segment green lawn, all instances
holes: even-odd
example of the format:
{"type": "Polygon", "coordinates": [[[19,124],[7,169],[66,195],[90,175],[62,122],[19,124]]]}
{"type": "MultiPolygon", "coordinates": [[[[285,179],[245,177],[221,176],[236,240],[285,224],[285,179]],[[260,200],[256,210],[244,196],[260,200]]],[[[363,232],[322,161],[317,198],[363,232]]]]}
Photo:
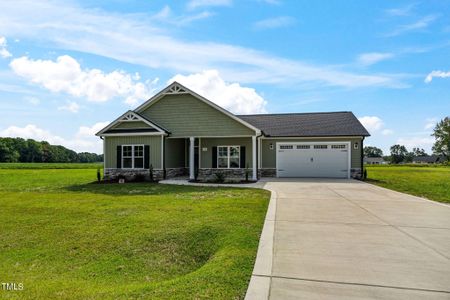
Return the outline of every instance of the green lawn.
{"type": "Polygon", "coordinates": [[[0,169],[92,169],[103,168],[103,163],[0,163],[0,169]]]}
{"type": "Polygon", "coordinates": [[[124,184],[87,184],[96,177],[96,169],[0,169],[0,282],[24,283],[24,291],[0,291],[0,299],[147,299],[151,298],[190,299],[240,299],[244,297],[252,270],[269,197],[268,191],[249,189],[210,188],[171,186],[146,183],[124,184]]]}
{"type": "Polygon", "coordinates": [[[367,166],[368,182],[387,188],[406,193],[427,198],[433,200],[441,202],[450,203],[450,167],[446,166],[367,166]]]}

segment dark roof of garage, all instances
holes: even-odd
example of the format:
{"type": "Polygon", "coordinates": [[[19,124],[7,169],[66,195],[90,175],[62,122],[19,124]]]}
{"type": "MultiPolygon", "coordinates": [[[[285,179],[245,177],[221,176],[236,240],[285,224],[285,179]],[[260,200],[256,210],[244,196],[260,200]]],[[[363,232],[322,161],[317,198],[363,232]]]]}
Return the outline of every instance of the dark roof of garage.
{"type": "Polygon", "coordinates": [[[263,131],[266,136],[281,137],[293,137],[297,136],[304,137],[333,136],[371,136],[359,121],[352,112],[346,111],[341,112],[302,113],[267,114],[247,115],[238,115],[238,117],[263,131]]]}

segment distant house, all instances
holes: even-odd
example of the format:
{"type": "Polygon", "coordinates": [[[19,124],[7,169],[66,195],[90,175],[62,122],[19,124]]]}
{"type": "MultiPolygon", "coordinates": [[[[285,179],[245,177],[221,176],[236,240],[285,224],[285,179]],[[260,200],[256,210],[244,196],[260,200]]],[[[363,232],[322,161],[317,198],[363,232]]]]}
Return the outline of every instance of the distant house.
{"type": "Polygon", "coordinates": [[[413,158],[412,162],[415,164],[427,164],[442,163],[446,161],[445,157],[436,155],[433,155],[429,156],[418,156],[413,158]]]}
{"type": "Polygon", "coordinates": [[[381,157],[364,157],[363,161],[365,165],[366,164],[372,165],[383,164],[387,164],[387,162],[381,157]]]}

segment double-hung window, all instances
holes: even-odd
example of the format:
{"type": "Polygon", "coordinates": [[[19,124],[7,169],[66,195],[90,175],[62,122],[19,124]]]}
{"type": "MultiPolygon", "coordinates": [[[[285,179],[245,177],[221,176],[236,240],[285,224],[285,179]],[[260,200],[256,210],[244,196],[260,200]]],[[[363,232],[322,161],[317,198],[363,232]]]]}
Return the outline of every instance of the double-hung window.
{"type": "Polygon", "coordinates": [[[240,166],[240,146],[218,146],[217,149],[217,167],[220,168],[239,168],[240,166]]]}
{"type": "Polygon", "coordinates": [[[144,146],[142,145],[123,145],[122,148],[122,168],[129,169],[143,169],[144,167],[144,146]]]}

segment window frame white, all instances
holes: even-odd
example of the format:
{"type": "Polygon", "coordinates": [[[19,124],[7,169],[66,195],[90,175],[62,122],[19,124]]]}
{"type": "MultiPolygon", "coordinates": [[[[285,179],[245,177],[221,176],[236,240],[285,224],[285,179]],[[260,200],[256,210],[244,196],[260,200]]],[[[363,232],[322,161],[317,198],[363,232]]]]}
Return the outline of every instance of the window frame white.
{"type": "Polygon", "coordinates": [[[216,163],[217,169],[240,169],[241,167],[240,162],[241,164],[241,146],[237,145],[218,145],[217,148],[216,159],[216,163]],[[225,156],[219,156],[220,151],[219,149],[221,148],[227,148],[227,167],[219,167],[219,158],[223,157],[225,156]],[[238,167],[230,167],[231,152],[231,148],[237,148],[238,150],[238,167]]]}
{"type": "Polygon", "coordinates": [[[140,170],[145,169],[145,145],[143,144],[129,144],[125,145],[121,145],[121,163],[122,169],[130,169],[128,170],[134,169],[138,169],[140,170]],[[126,156],[125,158],[131,158],[132,166],[131,164],[131,168],[125,168],[124,166],[124,147],[131,147],[131,157],[130,156],[126,156]],[[135,147],[142,147],[142,156],[135,156],[135,147]],[[135,167],[135,158],[142,158],[142,167],[135,167]]]}

